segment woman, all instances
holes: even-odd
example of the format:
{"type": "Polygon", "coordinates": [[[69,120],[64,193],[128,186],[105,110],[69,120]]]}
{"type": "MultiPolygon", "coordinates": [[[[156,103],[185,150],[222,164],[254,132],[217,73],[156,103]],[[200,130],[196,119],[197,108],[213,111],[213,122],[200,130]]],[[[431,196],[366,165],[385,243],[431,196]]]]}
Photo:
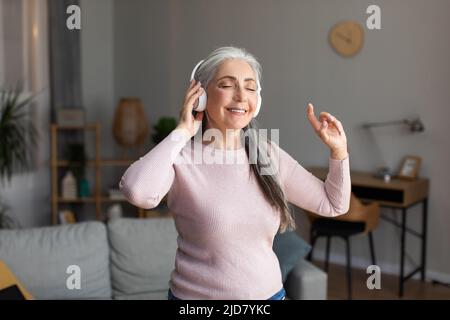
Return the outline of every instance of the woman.
{"type": "Polygon", "coordinates": [[[299,163],[273,142],[258,141],[253,116],[256,112],[260,89],[261,67],[254,57],[243,49],[231,47],[222,47],[212,52],[194,72],[194,77],[186,93],[177,128],[143,157],[129,167],[121,179],[120,188],[132,204],[147,209],[157,206],[167,193],[168,206],[173,214],[179,236],[175,264],[170,281],[169,299],[285,299],[279,262],[272,249],[273,239],[277,232],[295,228],[295,224],[288,207],[288,202],[321,215],[330,217],[347,213],[350,200],[350,179],[346,137],[341,123],[329,113],[322,112],[317,120],[311,103],[307,109],[307,116],[315,132],[330,149],[328,178],[323,182],[304,169],[299,163]],[[203,159],[234,157],[235,161],[230,164],[217,161],[198,161],[198,149],[203,159]],[[203,93],[207,94],[206,110],[199,112],[193,111],[203,93]],[[279,168],[269,174],[263,170],[268,161],[279,168]],[[250,161],[251,149],[256,146],[259,152],[256,161],[250,161]],[[197,131],[210,138],[198,139],[197,131]],[[213,140],[207,133],[212,130],[215,132],[213,140]]]}

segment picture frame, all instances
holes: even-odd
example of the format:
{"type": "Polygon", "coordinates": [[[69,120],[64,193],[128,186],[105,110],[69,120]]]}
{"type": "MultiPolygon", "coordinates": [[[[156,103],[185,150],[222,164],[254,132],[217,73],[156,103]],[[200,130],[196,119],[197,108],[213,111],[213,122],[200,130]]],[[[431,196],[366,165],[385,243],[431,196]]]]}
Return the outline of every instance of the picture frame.
{"type": "Polygon", "coordinates": [[[419,172],[422,160],[420,156],[406,155],[402,160],[402,162],[397,176],[399,179],[412,180],[417,179],[418,177],[419,172]]]}

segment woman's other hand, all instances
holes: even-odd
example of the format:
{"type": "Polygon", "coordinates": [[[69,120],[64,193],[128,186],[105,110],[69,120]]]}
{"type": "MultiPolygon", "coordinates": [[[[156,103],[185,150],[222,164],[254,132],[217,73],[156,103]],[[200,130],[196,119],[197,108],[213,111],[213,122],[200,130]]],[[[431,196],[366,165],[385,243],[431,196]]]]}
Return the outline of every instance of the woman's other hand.
{"type": "Polygon", "coordinates": [[[326,145],[330,148],[331,156],[334,159],[341,160],[345,159],[348,155],[347,148],[347,140],[344,129],[341,122],[334,116],[327,112],[321,112],[319,115],[319,119],[317,119],[314,113],[314,109],[313,105],[309,102],[307,109],[307,116],[310,123],[316,133],[324,143],[326,145]]]}

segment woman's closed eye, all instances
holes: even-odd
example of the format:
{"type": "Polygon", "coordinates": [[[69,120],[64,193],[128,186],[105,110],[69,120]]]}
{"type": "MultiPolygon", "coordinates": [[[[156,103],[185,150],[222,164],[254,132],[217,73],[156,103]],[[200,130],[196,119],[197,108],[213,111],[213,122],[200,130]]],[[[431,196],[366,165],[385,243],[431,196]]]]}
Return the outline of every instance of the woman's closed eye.
{"type": "MultiPolygon", "coordinates": [[[[234,86],[230,85],[219,85],[219,88],[231,88],[234,86]]],[[[253,91],[253,92],[257,90],[256,89],[249,87],[247,87],[246,90],[253,91]]]]}

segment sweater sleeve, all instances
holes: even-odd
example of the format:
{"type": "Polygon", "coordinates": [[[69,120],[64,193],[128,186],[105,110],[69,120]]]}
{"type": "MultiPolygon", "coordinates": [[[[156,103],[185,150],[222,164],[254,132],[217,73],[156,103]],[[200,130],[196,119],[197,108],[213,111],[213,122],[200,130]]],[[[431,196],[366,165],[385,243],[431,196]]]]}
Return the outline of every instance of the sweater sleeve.
{"type": "Polygon", "coordinates": [[[126,197],[129,202],[138,207],[149,209],[156,207],[169,190],[174,180],[175,172],[173,165],[176,158],[186,143],[190,138],[187,133],[180,130],[174,130],[169,135],[153,148],[143,157],[129,166],[123,175],[119,183],[119,187],[121,191],[126,197]]]}
{"type": "Polygon", "coordinates": [[[337,160],[329,157],[329,170],[325,182],[316,177],[304,168],[300,164],[281,148],[277,147],[279,151],[279,167],[281,183],[288,201],[299,207],[322,216],[330,217],[334,217],[348,212],[350,204],[351,188],[351,184],[349,162],[349,157],[342,160],[337,160]]]}

